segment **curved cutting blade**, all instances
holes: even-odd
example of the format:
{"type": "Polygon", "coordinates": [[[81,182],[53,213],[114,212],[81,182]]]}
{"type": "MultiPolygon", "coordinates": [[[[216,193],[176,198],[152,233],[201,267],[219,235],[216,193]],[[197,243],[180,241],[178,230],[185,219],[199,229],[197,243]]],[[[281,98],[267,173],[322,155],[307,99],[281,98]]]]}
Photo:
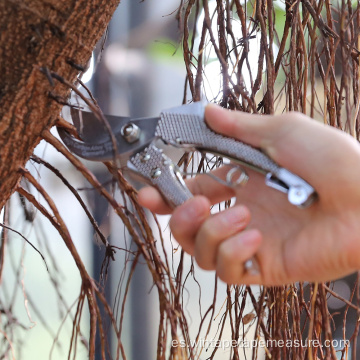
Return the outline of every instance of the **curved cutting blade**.
{"type": "MultiPolygon", "coordinates": [[[[72,114],[74,123],[83,141],[75,139],[63,128],[58,128],[58,132],[60,137],[69,150],[80,157],[90,160],[97,161],[105,161],[114,159],[114,148],[112,140],[108,130],[93,113],[81,111],[76,109],[72,109],[72,114]]],[[[127,117],[111,116],[106,115],[108,121],[113,135],[116,140],[118,154],[115,155],[126,157],[138,152],[148,145],[155,138],[155,132],[159,119],[158,117],[152,118],[135,119],[133,120],[127,117]],[[134,142],[129,143],[122,135],[122,128],[131,123],[139,126],[139,138],[134,142]]]]}
{"type": "MultiPolygon", "coordinates": [[[[110,139],[109,131],[104,123],[94,115],[94,113],[86,111],[82,111],[75,108],[71,108],[71,116],[73,123],[77,130],[79,135],[84,142],[89,143],[101,143],[110,139]]],[[[129,117],[116,116],[108,115],[104,115],[109,124],[112,130],[113,134],[120,133],[122,127],[132,119],[129,117]]]]}

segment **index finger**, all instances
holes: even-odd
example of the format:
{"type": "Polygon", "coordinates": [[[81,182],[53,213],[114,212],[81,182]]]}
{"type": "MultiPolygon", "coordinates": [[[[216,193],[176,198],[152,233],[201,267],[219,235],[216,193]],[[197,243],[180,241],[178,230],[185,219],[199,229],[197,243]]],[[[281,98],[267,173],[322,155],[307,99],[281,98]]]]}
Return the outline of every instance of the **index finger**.
{"type": "MultiPolygon", "coordinates": [[[[194,196],[199,195],[207,197],[212,205],[216,204],[229,199],[235,195],[235,190],[218,182],[205,173],[186,180],[185,182],[190,191],[194,196]]],[[[138,192],[138,200],[141,205],[158,214],[170,214],[173,210],[164,200],[159,191],[153,187],[145,187],[138,192]]],[[[215,177],[222,178],[226,175],[229,169],[225,166],[223,166],[211,172],[215,177]]]]}

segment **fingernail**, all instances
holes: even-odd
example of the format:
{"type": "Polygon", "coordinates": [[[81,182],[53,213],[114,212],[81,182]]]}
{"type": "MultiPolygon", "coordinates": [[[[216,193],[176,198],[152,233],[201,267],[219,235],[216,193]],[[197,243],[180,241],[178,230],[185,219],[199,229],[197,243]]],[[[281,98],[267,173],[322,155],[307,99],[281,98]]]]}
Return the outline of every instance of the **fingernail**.
{"type": "Polygon", "coordinates": [[[243,206],[234,206],[221,214],[224,227],[225,226],[243,226],[244,222],[248,221],[250,218],[250,214],[247,208],[243,206]]]}
{"type": "Polygon", "coordinates": [[[206,105],[206,109],[219,108],[221,109],[222,108],[218,105],[214,103],[210,103],[206,105]]]}
{"type": "Polygon", "coordinates": [[[208,112],[209,111],[215,115],[217,111],[217,115],[222,116],[223,116],[230,112],[225,110],[225,109],[216,104],[211,103],[206,106],[206,110],[205,117],[208,112]]]}

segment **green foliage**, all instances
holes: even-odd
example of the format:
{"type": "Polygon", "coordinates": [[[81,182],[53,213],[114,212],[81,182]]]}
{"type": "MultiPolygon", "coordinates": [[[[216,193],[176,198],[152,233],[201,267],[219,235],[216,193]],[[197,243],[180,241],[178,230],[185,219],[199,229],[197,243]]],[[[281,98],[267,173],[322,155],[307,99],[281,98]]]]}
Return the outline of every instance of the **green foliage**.
{"type": "Polygon", "coordinates": [[[147,52],[151,58],[157,61],[165,62],[169,62],[169,59],[176,61],[183,64],[183,54],[182,49],[180,45],[175,43],[171,40],[167,38],[163,38],[155,41],[149,44],[147,48],[147,52]]]}

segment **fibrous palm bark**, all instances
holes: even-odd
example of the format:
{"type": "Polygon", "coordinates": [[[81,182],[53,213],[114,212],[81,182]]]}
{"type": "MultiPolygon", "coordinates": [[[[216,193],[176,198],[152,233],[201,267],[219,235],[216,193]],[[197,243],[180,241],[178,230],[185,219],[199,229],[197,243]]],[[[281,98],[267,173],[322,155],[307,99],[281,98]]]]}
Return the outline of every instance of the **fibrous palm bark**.
{"type": "Polygon", "coordinates": [[[55,72],[72,84],[81,70],[85,69],[94,47],[103,34],[120,0],[109,0],[105,2],[100,0],[67,0],[63,1],[47,0],[6,0],[0,2],[0,145],[1,152],[0,161],[0,209],[13,192],[21,176],[19,169],[26,163],[40,139],[43,131],[50,128],[57,120],[62,106],[70,92],[70,88],[50,78],[50,72],[55,72]]]}

